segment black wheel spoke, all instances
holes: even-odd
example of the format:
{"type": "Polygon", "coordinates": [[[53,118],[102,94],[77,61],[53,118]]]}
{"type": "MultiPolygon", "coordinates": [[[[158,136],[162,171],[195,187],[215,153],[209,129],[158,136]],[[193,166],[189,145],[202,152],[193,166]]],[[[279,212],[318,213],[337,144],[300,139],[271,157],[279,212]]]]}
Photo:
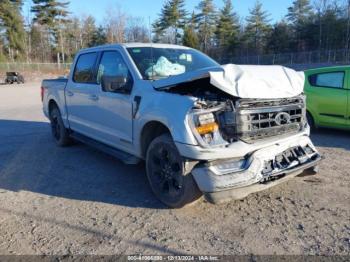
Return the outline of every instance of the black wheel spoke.
{"type": "Polygon", "coordinates": [[[172,179],[168,181],[169,185],[169,193],[171,196],[175,196],[180,192],[178,191],[182,188],[176,183],[178,182],[174,179],[172,179]]]}
{"type": "Polygon", "coordinates": [[[171,166],[172,173],[173,172],[176,174],[180,172],[181,171],[181,167],[179,163],[177,161],[175,164],[174,162],[171,166]]]}
{"type": "Polygon", "coordinates": [[[161,164],[161,160],[158,156],[154,155],[152,159],[154,165],[160,166],[161,164]]]}

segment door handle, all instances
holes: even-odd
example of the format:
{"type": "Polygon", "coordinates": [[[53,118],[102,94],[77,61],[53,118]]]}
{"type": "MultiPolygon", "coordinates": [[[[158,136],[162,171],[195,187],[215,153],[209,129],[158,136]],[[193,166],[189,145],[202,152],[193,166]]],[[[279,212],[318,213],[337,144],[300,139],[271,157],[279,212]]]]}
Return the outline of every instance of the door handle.
{"type": "Polygon", "coordinates": [[[89,98],[91,100],[96,101],[100,98],[96,95],[90,95],[89,98]]]}
{"type": "Polygon", "coordinates": [[[71,96],[70,97],[74,95],[74,93],[70,91],[68,91],[66,92],[67,96],[71,96]]]}

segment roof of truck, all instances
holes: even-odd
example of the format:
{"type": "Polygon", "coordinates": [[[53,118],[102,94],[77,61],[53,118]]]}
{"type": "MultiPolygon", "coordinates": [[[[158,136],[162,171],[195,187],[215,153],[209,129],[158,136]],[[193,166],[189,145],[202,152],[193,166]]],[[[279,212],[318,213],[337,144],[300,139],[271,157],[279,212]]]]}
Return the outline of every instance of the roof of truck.
{"type": "Polygon", "coordinates": [[[188,47],[177,45],[169,44],[149,43],[121,43],[119,44],[110,44],[98,46],[90,48],[85,49],[81,50],[85,52],[87,51],[98,50],[106,48],[120,47],[129,48],[137,48],[146,47],[161,48],[165,48],[184,49],[191,49],[188,47]]]}

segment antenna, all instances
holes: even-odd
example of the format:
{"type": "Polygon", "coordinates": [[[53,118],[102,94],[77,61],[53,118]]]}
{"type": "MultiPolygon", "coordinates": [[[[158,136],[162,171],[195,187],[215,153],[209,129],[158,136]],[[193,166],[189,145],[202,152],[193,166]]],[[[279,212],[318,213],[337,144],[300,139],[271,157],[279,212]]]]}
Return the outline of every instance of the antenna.
{"type": "Polygon", "coordinates": [[[153,48],[152,34],[151,19],[149,15],[149,30],[150,46],[151,50],[150,52],[151,58],[150,56],[151,60],[152,74],[152,79],[154,75],[154,63],[153,48]]]}
{"type": "Polygon", "coordinates": [[[149,40],[152,45],[152,31],[151,20],[150,16],[148,17],[149,21],[149,40]]]}

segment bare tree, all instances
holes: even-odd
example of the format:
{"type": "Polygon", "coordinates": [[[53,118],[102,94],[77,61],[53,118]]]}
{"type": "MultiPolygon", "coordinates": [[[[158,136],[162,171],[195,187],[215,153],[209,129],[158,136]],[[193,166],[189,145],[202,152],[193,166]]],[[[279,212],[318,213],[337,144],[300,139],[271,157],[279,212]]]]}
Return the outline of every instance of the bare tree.
{"type": "Polygon", "coordinates": [[[106,13],[105,21],[105,25],[107,37],[107,42],[110,43],[121,43],[125,42],[125,30],[127,17],[125,13],[118,7],[116,8],[108,9],[106,13]]]}
{"type": "Polygon", "coordinates": [[[323,17],[327,9],[329,4],[329,0],[314,0],[313,4],[316,11],[318,21],[319,31],[319,41],[318,39],[319,45],[319,49],[320,51],[322,47],[323,31],[323,17]]]}
{"type": "Polygon", "coordinates": [[[149,36],[149,30],[145,25],[143,18],[130,16],[127,19],[127,23],[125,35],[126,37],[126,42],[141,42],[145,43],[150,41],[149,36]]]}
{"type": "MultiPolygon", "coordinates": [[[[346,4],[347,12],[347,23],[346,40],[346,45],[345,47],[347,51],[347,53],[349,53],[350,45],[350,0],[347,0],[347,6],[346,4]]],[[[349,57],[349,54],[348,55],[349,57]]]]}

